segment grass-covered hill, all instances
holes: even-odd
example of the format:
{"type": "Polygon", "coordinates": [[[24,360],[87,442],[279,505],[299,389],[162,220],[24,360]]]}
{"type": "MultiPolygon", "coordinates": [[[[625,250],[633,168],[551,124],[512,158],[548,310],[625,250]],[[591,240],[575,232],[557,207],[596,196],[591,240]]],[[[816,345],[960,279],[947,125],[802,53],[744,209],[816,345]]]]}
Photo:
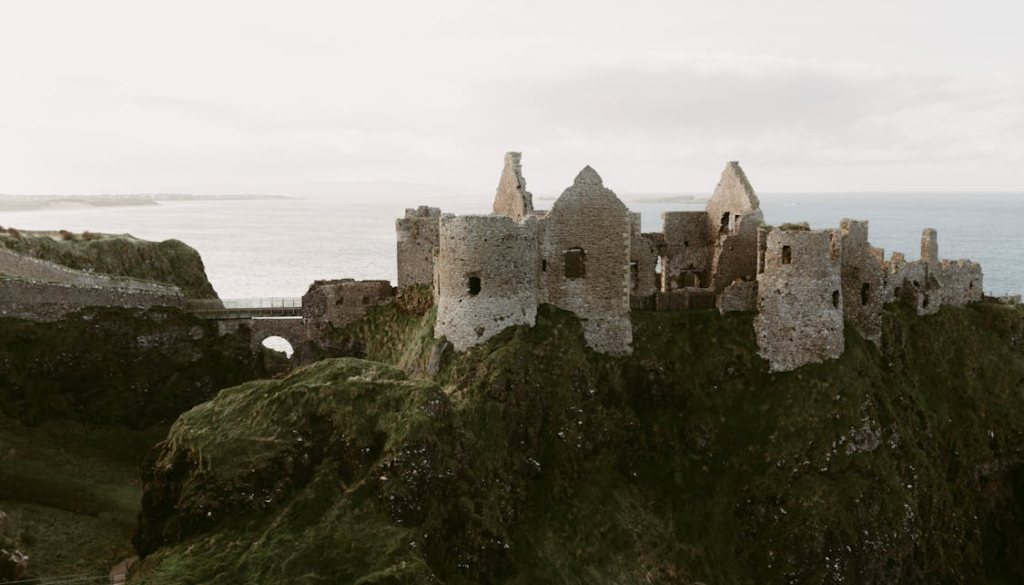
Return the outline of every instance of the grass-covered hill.
{"type": "Polygon", "coordinates": [[[127,235],[113,235],[89,233],[75,234],[68,232],[35,232],[0,229],[0,245],[19,253],[77,269],[117,276],[129,277],[176,285],[187,296],[194,298],[217,298],[217,294],[207,278],[201,257],[196,250],[178,240],[168,240],[157,242],[143,240],[127,235]]]}
{"type": "Polygon", "coordinates": [[[357,350],[368,360],[332,359],[299,369],[286,378],[244,383],[183,414],[145,464],[143,509],[134,541],[146,558],[135,580],[145,583],[1015,583],[1024,578],[1024,307],[984,304],[921,318],[899,305],[887,307],[882,351],[849,330],[842,359],[773,375],[756,352],[750,315],[709,312],[634,313],[635,354],[620,360],[597,355],[585,347],[578,321],[570,314],[543,306],[535,328],[516,327],[463,354],[448,353],[432,340],[433,312],[418,315],[395,305],[378,309],[338,334],[339,345],[357,350]]]}

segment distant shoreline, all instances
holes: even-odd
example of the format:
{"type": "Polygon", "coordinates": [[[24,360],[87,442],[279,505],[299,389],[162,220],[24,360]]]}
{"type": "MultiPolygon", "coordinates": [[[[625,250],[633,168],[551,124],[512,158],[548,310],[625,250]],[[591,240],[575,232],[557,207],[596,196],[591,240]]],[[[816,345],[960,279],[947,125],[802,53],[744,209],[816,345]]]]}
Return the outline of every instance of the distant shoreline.
{"type": "Polygon", "coordinates": [[[133,194],[123,195],[0,195],[0,211],[34,211],[43,209],[76,206],[103,207],[147,206],[156,205],[164,201],[185,201],[282,200],[291,198],[281,195],[203,195],[181,194],[133,194]]]}

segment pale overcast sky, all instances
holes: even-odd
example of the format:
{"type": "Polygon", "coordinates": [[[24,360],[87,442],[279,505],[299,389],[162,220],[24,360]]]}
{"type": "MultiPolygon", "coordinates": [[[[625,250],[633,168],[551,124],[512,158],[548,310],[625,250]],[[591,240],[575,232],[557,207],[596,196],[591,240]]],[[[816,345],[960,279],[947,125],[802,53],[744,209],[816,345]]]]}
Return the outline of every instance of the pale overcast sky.
{"type": "Polygon", "coordinates": [[[619,193],[710,192],[727,160],[740,160],[758,191],[1024,190],[1024,2],[987,0],[729,1],[593,1],[244,2],[36,1],[0,2],[0,193],[360,193],[360,183],[393,184],[389,189],[493,193],[505,150],[521,150],[528,185],[536,194],[558,193],[588,163],[619,193]]]}

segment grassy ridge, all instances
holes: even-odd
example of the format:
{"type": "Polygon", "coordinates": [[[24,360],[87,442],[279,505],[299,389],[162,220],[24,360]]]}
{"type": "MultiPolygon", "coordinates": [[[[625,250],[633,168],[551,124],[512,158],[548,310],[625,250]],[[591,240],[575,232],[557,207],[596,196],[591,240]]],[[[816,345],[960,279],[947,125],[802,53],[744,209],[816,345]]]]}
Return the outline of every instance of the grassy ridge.
{"type": "Polygon", "coordinates": [[[0,230],[0,245],[19,253],[55,263],[75,269],[177,285],[185,295],[194,298],[217,298],[217,294],[208,280],[201,257],[196,250],[178,240],[155,242],[137,239],[129,235],[108,235],[92,234],[87,238],[70,234],[66,237],[52,237],[46,233],[21,232],[17,237],[0,230]]]}
{"type": "Polygon", "coordinates": [[[536,328],[514,328],[463,354],[442,353],[432,338],[432,314],[416,315],[395,306],[377,309],[339,335],[357,340],[364,356],[423,373],[430,361],[443,364],[432,380],[410,378],[400,369],[351,360],[330,360],[297,371],[284,380],[245,384],[182,416],[150,463],[139,543],[150,555],[144,566],[151,582],[407,582],[608,583],[689,582],[1014,582],[1021,574],[1022,535],[1024,364],[1023,308],[981,304],[922,319],[898,305],[886,309],[883,352],[848,331],[846,353],[839,360],[772,375],[757,354],[749,314],[719,315],[712,311],[634,315],[635,354],[616,360],[587,350],[574,316],[542,306],[536,328]]]}

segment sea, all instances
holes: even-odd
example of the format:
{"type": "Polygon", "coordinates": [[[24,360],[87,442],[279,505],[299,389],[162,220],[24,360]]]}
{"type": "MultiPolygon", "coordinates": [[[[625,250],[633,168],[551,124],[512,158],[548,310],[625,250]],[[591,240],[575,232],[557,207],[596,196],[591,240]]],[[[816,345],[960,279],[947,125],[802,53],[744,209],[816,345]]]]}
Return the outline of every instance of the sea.
{"type": "MultiPolygon", "coordinates": [[[[402,216],[405,208],[428,203],[450,213],[489,213],[493,195],[485,194],[478,197],[309,197],[289,196],[279,199],[161,201],[154,205],[108,207],[72,204],[22,211],[0,211],[0,226],[32,230],[60,230],[126,234],[149,240],[178,239],[199,250],[211,282],[222,299],[301,296],[314,280],[342,278],[396,280],[395,219],[402,216]]],[[[768,193],[759,195],[767,224],[807,221],[815,229],[837,227],[842,218],[869,220],[869,239],[874,246],[905,253],[908,260],[920,258],[920,238],[923,228],[937,228],[941,258],[967,258],[982,263],[986,295],[1024,294],[1024,193],[853,193],[807,194],[768,193]]],[[[641,212],[643,231],[660,231],[663,211],[702,210],[704,204],[637,194],[621,196],[631,210],[641,212]]],[[[537,209],[550,208],[554,198],[541,196],[534,201],[537,209]]]]}

